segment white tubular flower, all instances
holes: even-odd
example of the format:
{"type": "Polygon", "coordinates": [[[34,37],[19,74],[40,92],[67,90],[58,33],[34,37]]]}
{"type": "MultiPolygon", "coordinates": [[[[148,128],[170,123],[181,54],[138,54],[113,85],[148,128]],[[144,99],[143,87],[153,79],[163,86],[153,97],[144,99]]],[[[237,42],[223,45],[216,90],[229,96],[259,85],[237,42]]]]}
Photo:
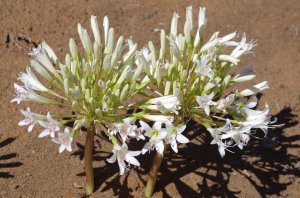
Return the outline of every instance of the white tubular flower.
{"type": "Polygon", "coordinates": [[[196,67],[195,71],[198,75],[202,75],[206,76],[211,79],[213,77],[213,73],[211,69],[211,63],[207,63],[209,62],[208,57],[207,55],[203,55],[202,57],[201,55],[201,58],[197,60],[197,69],[196,67]]]}
{"type": "Polygon", "coordinates": [[[98,44],[100,47],[101,43],[101,38],[99,28],[97,21],[97,17],[95,16],[91,16],[91,26],[95,40],[98,44]]]}
{"type": "Polygon", "coordinates": [[[266,89],[269,88],[268,83],[267,81],[264,81],[256,85],[254,85],[254,86],[244,90],[239,93],[240,95],[246,97],[244,96],[248,96],[253,95],[266,89]]]}
{"type": "Polygon", "coordinates": [[[161,128],[162,123],[160,122],[156,122],[154,123],[152,128],[146,123],[144,121],[140,120],[140,122],[142,129],[146,131],[144,135],[150,138],[149,141],[144,146],[142,150],[142,154],[144,154],[148,151],[150,151],[154,149],[161,155],[163,155],[164,147],[163,139],[167,136],[167,134],[166,130],[161,128]]]}
{"type": "Polygon", "coordinates": [[[201,38],[203,38],[205,28],[207,20],[205,16],[206,12],[206,8],[199,7],[201,8],[199,8],[198,21],[198,28],[195,38],[194,42],[194,46],[197,47],[199,45],[201,38]]]}
{"type": "Polygon", "coordinates": [[[140,166],[140,164],[136,158],[134,157],[140,155],[141,151],[132,151],[128,150],[128,145],[127,147],[126,143],[122,143],[124,144],[121,146],[117,144],[114,144],[114,147],[112,151],[113,153],[113,155],[108,159],[106,160],[110,163],[114,163],[117,159],[120,172],[120,175],[123,175],[125,171],[125,167],[126,168],[130,166],[130,164],[137,166],[140,166]],[[127,165],[126,163],[127,161],[127,165]]]}
{"type": "Polygon", "coordinates": [[[171,40],[170,43],[170,49],[172,53],[177,60],[181,60],[181,54],[178,46],[175,41],[171,40]]]}
{"type": "Polygon", "coordinates": [[[254,74],[248,74],[250,75],[238,76],[240,75],[236,76],[233,80],[232,78],[232,81],[240,83],[243,82],[252,80],[257,76],[254,74]]]}
{"type": "Polygon", "coordinates": [[[49,100],[41,96],[40,96],[33,91],[30,86],[29,86],[25,84],[26,87],[22,87],[15,83],[14,84],[15,91],[16,95],[16,98],[12,99],[10,103],[17,102],[17,104],[20,104],[21,101],[35,101],[41,103],[50,103],[49,100]]]}
{"type": "Polygon", "coordinates": [[[193,25],[192,12],[192,7],[190,6],[189,5],[186,9],[186,20],[184,26],[184,35],[188,44],[189,43],[191,42],[191,33],[193,29],[193,25]]]}
{"type": "Polygon", "coordinates": [[[237,65],[239,61],[240,60],[232,56],[226,55],[219,55],[219,57],[218,57],[220,60],[230,62],[234,64],[235,65],[237,65]]]}
{"type": "Polygon", "coordinates": [[[29,125],[28,130],[28,132],[31,132],[33,128],[38,122],[35,118],[34,113],[31,112],[29,107],[25,110],[20,110],[20,111],[25,117],[25,119],[20,121],[18,124],[20,126],[24,126],[29,125]]]}
{"type": "Polygon", "coordinates": [[[55,132],[58,132],[60,129],[60,123],[56,120],[51,117],[50,112],[48,112],[47,115],[47,122],[45,121],[39,121],[39,123],[42,127],[46,128],[39,134],[38,138],[40,138],[50,135],[53,139],[55,136],[55,132]]]}
{"type": "Polygon", "coordinates": [[[73,140],[73,136],[71,135],[68,127],[65,128],[63,134],[62,132],[58,132],[57,135],[57,137],[52,139],[53,142],[57,144],[60,144],[59,151],[59,153],[61,153],[65,150],[70,151],[68,152],[72,152],[72,147],[71,145],[73,140]]]}
{"type": "Polygon", "coordinates": [[[109,26],[109,20],[107,16],[105,16],[103,20],[104,35],[104,39],[105,47],[107,44],[108,40],[109,26]]]}
{"type": "Polygon", "coordinates": [[[249,124],[248,126],[232,127],[231,126],[231,130],[220,136],[222,140],[229,139],[229,138],[235,142],[235,146],[236,145],[242,150],[244,146],[246,146],[250,138],[249,134],[251,133],[250,128],[251,130],[251,126],[249,124]]]}
{"type": "Polygon", "coordinates": [[[212,144],[216,144],[218,145],[218,149],[221,156],[222,157],[226,156],[225,155],[225,148],[227,151],[227,147],[230,146],[227,142],[223,142],[221,138],[223,134],[224,134],[231,130],[231,126],[230,121],[231,120],[227,119],[225,125],[223,127],[217,128],[209,128],[207,129],[210,133],[212,135],[213,139],[211,143],[212,144]]]}
{"type": "Polygon", "coordinates": [[[128,118],[123,119],[123,123],[118,123],[114,124],[114,126],[121,136],[124,143],[126,140],[128,135],[129,136],[135,136],[135,131],[137,130],[137,126],[136,125],[132,125],[131,122],[132,122],[132,118],[128,117],[128,118]]]}
{"type": "Polygon", "coordinates": [[[33,48],[31,53],[29,53],[33,58],[39,62],[52,73],[56,74],[57,73],[52,63],[51,62],[51,61],[45,52],[45,51],[42,45],[41,44],[37,47],[39,48],[33,48]]]}
{"type": "Polygon", "coordinates": [[[171,27],[170,36],[176,37],[177,33],[177,28],[179,16],[178,13],[174,13],[172,19],[171,23],[171,27]]]}
{"type": "Polygon", "coordinates": [[[256,103],[255,101],[248,104],[248,107],[247,106],[242,108],[241,111],[246,114],[246,120],[240,122],[241,125],[246,126],[250,125],[253,128],[258,128],[264,131],[265,134],[267,134],[268,128],[272,128],[272,125],[269,125],[276,122],[276,119],[273,121],[270,120],[270,116],[268,116],[269,110],[269,108],[267,104],[265,105],[265,109],[261,111],[248,108],[249,107],[252,107],[256,103]]]}
{"type": "Polygon", "coordinates": [[[174,95],[170,95],[168,96],[164,96],[148,100],[146,104],[150,104],[145,107],[148,109],[153,110],[157,110],[164,114],[170,112],[174,112],[172,113],[178,114],[178,110],[180,109],[180,100],[178,96],[174,95]]]}
{"type": "Polygon", "coordinates": [[[170,121],[166,122],[166,127],[167,135],[165,139],[166,143],[170,144],[172,149],[176,154],[178,151],[177,146],[177,142],[185,144],[189,142],[189,140],[181,133],[185,130],[186,126],[187,125],[183,125],[179,127],[174,127],[174,126],[170,121]]]}
{"type": "Polygon", "coordinates": [[[220,110],[225,112],[226,111],[226,107],[227,109],[233,102],[235,98],[235,94],[231,94],[229,95],[225,98],[223,99],[219,99],[221,100],[217,101],[216,108],[220,110]]]}
{"type": "Polygon", "coordinates": [[[204,110],[207,116],[209,116],[210,112],[210,108],[209,106],[217,105],[216,104],[216,102],[212,101],[213,96],[214,98],[214,93],[211,93],[211,94],[203,96],[196,96],[196,100],[199,105],[199,108],[205,109],[204,110]]]}
{"type": "Polygon", "coordinates": [[[26,71],[28,72],[26,73],[21,73],[18,79],[22,81],[23,83],[24,84],[30,86],[32,89],[43,92],[47,92],[49,90],[43,85],[42,84],[42,83],[38,80],[29,67],[27,67],[26,71]]]}
{"type": "Polygon", "coordinates": [[[237,32],[232,32],[234,33],[231,33],[223,37],[219,38],[219,43],[222,44],[227,44],[225,43],[233,39],[234,37],[235,39],[236,33],[237,32]]]}
{"type": "Polygon", "coordinates": [[[84,28],[80,25],[82,24],[78,24],[78,33],[83,46],[86,52],[89,53],[93,51],[93,46],[89,36],[86,29],[82,29],[84,28]]]}
{"type": "Polygon", "coordinates": [[[232,52],[230,55],[231,56],[236,57],[234,58],[238,58],[243,55],[248,53],[252,53],[251,51],[254,47],[255,45],[252,40],[250,43],[246,43],[246,34],[244,33],[242,38],[240,42],[232,52]]]}
{"type": "Polygon", "coordinates": [[[173,116],[158,115],[150,114],[146,114],[142,116],[144,117],[142,118],[144,118],[151,121],[158,122],[156,121],[160,122],[164,122],[169,121],[173,122],[174,118],[173,116]]]}

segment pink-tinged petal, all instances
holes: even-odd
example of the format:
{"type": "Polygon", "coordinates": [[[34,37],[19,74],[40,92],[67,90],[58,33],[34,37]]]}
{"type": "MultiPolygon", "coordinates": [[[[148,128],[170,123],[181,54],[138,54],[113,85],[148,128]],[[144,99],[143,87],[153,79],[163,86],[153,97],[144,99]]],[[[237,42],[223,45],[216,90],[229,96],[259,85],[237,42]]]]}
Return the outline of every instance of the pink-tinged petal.
{"type": "Polygon", "coordinates": [[[190,142],[188,141],[190,140],[181,134],[179,134],[176,136],[176,140],[180,143],[184,143],[183,144],[190,142]]]}
{"type": "Polygon", "coordinates": [[[28,132],[31,132],[33,130],[34,124],[31,124],[28,128],[28,132]]]}
{"type": "Polygon", "coordinates": [[[134,156],[132,157],[137,156],[141,154],[141,151],[128,151],[128,155],[130,156],[134,156]]]}
{"type": "Polygon", "coordinates": [[[116,159],[116,154],[114,154],[109,158],[106,160],[110,163],[114,163],[115,162],[117,158],[116,159]]]}
{"type": "Polygon", "coordinates": [[[59,148],[59,153],[61,153],[66,149],[65,145],[61,144],[59,148]]]}
{"type": "Polygon", "coordinates": [[[40,138],[50,135],[50,131],[46,129],[44,130],[39,134],[38,138],[40,138]]]}
{"type": "Polygon", "coordinates": [[[131,164],[136,166],[140,166],[140,164],[136,158],[131,156],[127,156],[126,159],[127,162],[131,164]]]}
{"type": "Polygon", "coordinates": [[[18,124],[20,126],[24,126],[29,124],[26,122],[26,118],[25,120],[21,120],[18,124]]]}
{"type": "Polygon", "coordinates": [[[164,147],[163,141],[160,141],[156,143],[155,146],[156,150],[159,154],[163,155],[164,147]]]}

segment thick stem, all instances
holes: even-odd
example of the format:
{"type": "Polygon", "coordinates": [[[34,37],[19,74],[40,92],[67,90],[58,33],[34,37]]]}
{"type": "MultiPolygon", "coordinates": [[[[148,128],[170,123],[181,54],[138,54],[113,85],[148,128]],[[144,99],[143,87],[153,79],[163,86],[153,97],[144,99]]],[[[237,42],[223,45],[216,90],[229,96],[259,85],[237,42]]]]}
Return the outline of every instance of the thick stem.
{"type": "Polygon", "coordinates": [[[86,190],[86,194],[89,195],[93,193],[94,189],[94,177],[92,161],[92,157],[94,145],[94,139],[95,127],[93,126],[91,126],[88,130],[87,132],[85,145],[84,154],[84,163],[86,175],[86,184],[85,188],[86,190]]]}
{"type": "MultiPolygon", "coordinates": [[[[146,187],[145,190],[145,196],[148,198],[150,198],[151,197],[154,190],[157,179],[157,175],[163,159],[163,156],[157,153],[154,156],[154,157],[151,168],[149,172],[149,174],[146,187]]],[[[164,154],[168,148],[168,145],[165,144],[164,150],[164,154]]]]}

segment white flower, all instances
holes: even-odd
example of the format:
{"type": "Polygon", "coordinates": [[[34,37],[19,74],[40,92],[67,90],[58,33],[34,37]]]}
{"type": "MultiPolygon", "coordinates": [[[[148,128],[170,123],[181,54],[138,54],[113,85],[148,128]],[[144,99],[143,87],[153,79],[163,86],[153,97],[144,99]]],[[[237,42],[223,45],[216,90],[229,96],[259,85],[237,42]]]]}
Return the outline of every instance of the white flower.
{"type": "Polygon", "coordinates": [[[28,84],[25,84],[25,87],[22,87],[15,83],[14,84],[15,91],[16,95],[16,98],[12,99],[10,103],[17,102],[17,104],[20,104],[21,101],[35,101],[41,103],[50,103],[49,100],[49,99],[43,97],[35,93],[32,89],[28,84]]]}
{"type": "Polygon", "coordinates": [[[65,128],[63,134],[62,132],[58,132],[57,135],[58,135],[57,137],[52,139],[53,142],[57,144],[60,144],[59,151],[59,153],[62,153],[65,149],[70,152],[72,151],[72,149],[71,144],[73,140],[73,136],[70,134],[69,129],[69,128],[67,127],[65,128]]]}
{"type": "Polygon", "coordinates": [[[144,121],[140,120],[141,127],[146,131],[144,135],[150,138],[149,141],[144,146],[142,150],[142,154],[144,154],[148,151],[150,151],[154,149],[160,154],[163,155],[164,147],[163,139],[167,136],[167,134],[166,130],[161,128],[162,123],[160,122],[156,122],[154,123],[152,128],[146,123],[144,121]]]}
{"type": "Polygon", "coordinates": [[[34,57],[32,58],[34,58],[39,62],[51,72],[56,74],[57,73],[52,63],[51,62],[51,61],[47,55],[41,43],[38,47],[39,48],[33,48],[31,53],[28,54],[34,57]]]}
{"type": "Polygon", "coordinates": [[[212,76],[211,63],[208,64],[209,60],[208,61],[208,57],[209,56],[205,55],[203,56],[199,59],[197,61],[197,69],[196,67],[195,71],[197,74],[206,76],[210,78],[211,80],[212,76]]]}
{"type": "Polygon", "coordinates": [[[241,96],[248,96],[253,95],[266,89],[269,88],[268,83],[267,81],[264,81],[260,83],[242,91],[240,93],[241,96]]]}
{"type": "Polygon", "coordinates": [[[169,143],[174,152],[177,153],[178,151],[177,146],[177,142],[182,143],[184,144],[189,142],[189,140],[181,133],[185,130],[186,126],[187,125],[183,125],[179,127],[174,127],[174,126],[170,121],[166,122],[166,127],[167,135],[165,139],[167,144],[168,143],[169,143]]]}
{"type": "Polygon", "coordinates": [[[142,116],[144,117],[142,118],[144,118],[151,121],[158,122],[156,121],[162,122],[171,121],[171,123],[174,119],[174,117],[172,116],[158,115],[150,114],[146,114],[142,116]]]}
{"type": "Polygon", "coordinates": [[[219,99],[221,100],[217,101],[216,108],[225,112],[226,111],[226,107],[227,109],[233,102],[235,98],[235,94],[231,94],[229,95],[225,98],[223,99],[219,99]]]}
{"type": "Polygon", "coordinates": [[[49,90],[44,86],[43,86],[41,82],[38,80],[29,67],[27,67],[26,71],[28,72],[26,73],[21,73],[18,79],[22,81],[23,83],[24,84],[30,86],[32,89],[44,92],[46,92],[49,90]]]}
{"type": "Polygon", "coordinates": [[[268,129],[273,127],[268,124],[272,124],[276,122],[276,119],[273,121],[270,120],[270,116],[268,116],[269,110],[269,108],[267,104],[265,105],[265,109],[261,111],[248,108],[248,107],[252,107],[255,105],[255,102],[251,102],[253,103],[248,104],[248,106],[242,108],[241,111],[242,113],[246,114],[246,120],[244,121],[240,121],[240,123],[244,126],[250,125],[253,128],[258,128],[264,131],[265,135],[267,133],[268,129]]]}
{"type": "MultiPolygon", "coordinates": [[[[132,118],[128,117],[128,118],[123,119],[123,123],[118,123],[114,124],[115,130],[121,135],[123,142],[125,142],[127,137],[128,136],[132,136],[133,138],[136,134],[135,132],[137,128],[137,126],[136,125],[132,125],[131,122],[132,122],[132,118]]],[[[138,138],[142,139],[144,138],[140,137],[138,138]]]]}
{"type": "Polygon", "coordinates": [[[121,146],[117,144],[114,145],[114,149],[112,150],[113,154],[107,161],[110,163],[114,163],[117,159],[120,171],[120,175],[123,175],[126,167],[127,168],[130,164],[132,164],[136,166],[140,166],[140,164],[136,158],[134,157],[140,155],[141,151],[132,151],[128,150],[126,143],[122,143],[124,144],[121,146]],[[128,165],[126,163],[127,161],[128,165]]]}
{"type": "Polygon", "coordinates": [[[210,133],[212,135],[213,139],[211,143],[212,144],[216,144],[218,145],[218,149],[221,156],[222,157],[226,156],[225,155],[225,149],[229,146],[227,142],[223,142],[221,138],[222,135],[229,131],[230,131],[231,127],[230,121],[231,120],[227,119],[225,125],[223,127],[217,128],[209,128],[207,129],[210,133]]]}
{"type": "Polygon", "coordinates": [[[221,138],[222,140],[227,139],[229,138],[233,140],[238,147],[242,150],[244,146],[246,146],[250,138],[249,134],[251,133],[250,128],[251,130],[251,125],[247,125],[249,126],[231,127],[231,130],[229,131],[225,134],[221,135],[221,138]]]}
{"type": "Polygon", "coordinates": [[[45,128],[39,135],[38,138],[40,138],[50,135],[53,139],[55,136],[55,132],[58,132],[60,129],[60,123],[56,120],[51,117],[50,112],[48,112],[47,115],[47,122],[43,121],[39,121],[39,123],[41,126],[45,128]]]}
{"type": "Polygon", "coordinates": [[[25,88],[22,87],[15,83],[14,84],[15,91],[16,95],[16,98],[12,99],[11,102],[11,103],[16,102],[18,103],[16,104],[20,104],[21,101],[29,101],[28,97],[27,97],[29,93],[28,92],[25,88]]]}
{"type": "Polygon", "coordinates": [[[36,119],[35,121],[34,115],[35,114],[31,112],[29,107],[25,110],[20,110],[20,111],[25,117],[25,119],[20,121],[18,124],[20,126],[22,126],[29,125],[28,130],[28,132],[31,132],[34,126],[34,125],[38,123],[36,119]]]}
{"type": "Polygon", "coordinates": [[[210,111],[210,107],[208,106],[212,106],[217,104],[216,103],[212,101],[212,99],[214,95],[214,93],[211,93],[211,94],[203,96],[196,96],[196,99],[199,105],[199,108],[203,108],[207,116],[208,115],[209,117],[210,111]]]}
{"type": "Polygon", "coordinates": [[[164,96],[151,99],[147,101],[148,106],[147,104],[146,108],[152,110],[157,110],[164,114],[170,112],[174,112],[172,113],[178,114],[178,110],[180,109],[180,97],[176,95],[170,95],[168,96],[164,96]]]}

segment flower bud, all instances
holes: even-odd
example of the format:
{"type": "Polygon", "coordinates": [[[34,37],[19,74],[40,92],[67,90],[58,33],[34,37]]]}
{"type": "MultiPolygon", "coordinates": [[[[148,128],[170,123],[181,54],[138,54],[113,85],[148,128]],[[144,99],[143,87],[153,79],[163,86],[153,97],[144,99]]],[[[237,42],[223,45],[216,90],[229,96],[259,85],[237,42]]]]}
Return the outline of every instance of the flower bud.
{"type": "Polygon", "coordinates": [[[253,95],[266,89],[269,88],[268,83],[269,82],[265,81],[260,83],[256,85],[254,85],[254,86],[244,90],[239,93],[239,95],[244,96],[244,97],[247,96],[253,95]]]}
{"type": "Polygon", "coordinates": [[[74,60],[75,59],[76,59],[78,55],[78,52],[76,43],[74,39],[72,37],[69,41],[69,46],[70,52],[74,60]]]}
{"type": "Polygon", "coordinates": [[[101,38],[99,28],[97,21],[97,17],[95,16],[91,16],[91,26],[95,40],[98,44],[100,47],[101,43],[101,38]]]}

